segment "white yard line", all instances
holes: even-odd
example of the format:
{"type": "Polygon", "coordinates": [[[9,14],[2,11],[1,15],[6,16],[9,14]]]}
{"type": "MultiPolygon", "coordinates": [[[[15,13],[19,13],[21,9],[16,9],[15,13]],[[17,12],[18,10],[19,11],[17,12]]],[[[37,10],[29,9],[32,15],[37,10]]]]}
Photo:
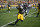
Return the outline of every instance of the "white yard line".
{"type": "Polygon", "coordinates": [[[16,21],[15,19],[14,21],[13,21],[1,26],[2,27],[8,26],[7,25],[12,23],[16,21]]]}

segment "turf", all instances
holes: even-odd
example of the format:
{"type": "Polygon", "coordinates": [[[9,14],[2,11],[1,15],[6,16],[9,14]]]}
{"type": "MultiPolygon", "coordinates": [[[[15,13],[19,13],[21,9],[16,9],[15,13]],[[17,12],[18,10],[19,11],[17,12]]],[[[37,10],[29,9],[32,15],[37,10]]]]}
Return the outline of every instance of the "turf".
{"type": "MultiPolygon", "coordinates": [[[[35,9],[31,9],[28,15],[27,17],[26,15],[26,20],[25,18],[23,22],[19,21],[17,24],[20,26],[16,26],[16,27],[40,27],[40,14],[39,17],[33,17],[36,16],[37,13],[36,10],[35,9]],[[36,13],[35,13],[31,15],[31,13],[34,13],[32,12],[36,12],[36,13]],[[32,17],[29,17],[30,16],[32,17]]],[[[7,12],[7,8],[2,9],[4,10],[0,10],[0,26],[4,25],[8,23],[17,19],[17,16],[18,10],[16,9],[15,8],[10,10],[10,14],[8,10],[7,12]],[[16,16],[15,17],[15,15],[16,15],[16,16]]],[[[11,25],[7,25],[7,26],[4,27],[15,27],[15,26],[11,25]]],[[[11,23],[14,24],[14,23],[15,22],[11,23]]]]}

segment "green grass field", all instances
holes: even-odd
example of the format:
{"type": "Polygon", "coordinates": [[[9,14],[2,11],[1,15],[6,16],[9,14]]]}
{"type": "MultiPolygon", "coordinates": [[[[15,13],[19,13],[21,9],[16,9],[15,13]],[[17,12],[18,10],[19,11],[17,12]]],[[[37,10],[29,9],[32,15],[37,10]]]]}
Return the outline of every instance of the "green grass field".
{"type": "MultiPolygon", "coordinates": [[[[16,27],[40,27],[40,14],[39,17],[33,17],[36,16],[37,13],[35,10],[36,9],[31,9],[28,15],[29,16],[26,16],[23,22],[19,21],[17,24],[20,26],[16,26],[16,27]],[[34,12],[36,12],[36,13],[32,14],[30,14],[34,12]],[[30,16],[31,16],[31,17],[30,18],[30,16]]],[[[15,8],[10,10],[10,14],[7,10],[7,8],[2,9],[4,10],[0,10],[0,27],[4,25],[13,21],[17,19],[17,16],[18,10],[16,9],[15,8]]],[[[11,25],[7,25],[5,26],[3,27],[15,27],[15,26],[11,25]]],[[[11,23],[14,24],[14,23],[15,22],[11,23]]]]}

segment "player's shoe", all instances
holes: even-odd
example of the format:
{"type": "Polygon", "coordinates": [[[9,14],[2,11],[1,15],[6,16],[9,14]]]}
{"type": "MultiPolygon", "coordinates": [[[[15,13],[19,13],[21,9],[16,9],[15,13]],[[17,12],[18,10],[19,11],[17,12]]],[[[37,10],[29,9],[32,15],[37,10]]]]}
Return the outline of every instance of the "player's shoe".
{"type": "Polygon", "coordinates": [[[16,24],[7,24],[10,25],[16,26],[16,24]]]}
{"type": "Polygon", "coordinates": [[[37,15],[36,17],[38,17],[37,15]]]}
{"type": "Polygon", "coordinates": [[[16,26],[16,24],[13,25],[16,26]]]}
{"type": "Polygon", "coordinates": [[[13,26],[20,26],[18,24],[14,24],[13,26]]]}

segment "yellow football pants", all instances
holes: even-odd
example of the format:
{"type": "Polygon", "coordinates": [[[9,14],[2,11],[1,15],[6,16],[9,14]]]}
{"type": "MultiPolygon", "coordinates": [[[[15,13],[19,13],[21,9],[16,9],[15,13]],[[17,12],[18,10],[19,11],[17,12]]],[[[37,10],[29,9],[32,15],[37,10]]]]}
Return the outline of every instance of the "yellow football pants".
{"type": "Polygon", "coordinates": [[[17,17],[19,17],[17,19],[23,20],[23,14],[21,14],[19,13],[17,17]]]}

